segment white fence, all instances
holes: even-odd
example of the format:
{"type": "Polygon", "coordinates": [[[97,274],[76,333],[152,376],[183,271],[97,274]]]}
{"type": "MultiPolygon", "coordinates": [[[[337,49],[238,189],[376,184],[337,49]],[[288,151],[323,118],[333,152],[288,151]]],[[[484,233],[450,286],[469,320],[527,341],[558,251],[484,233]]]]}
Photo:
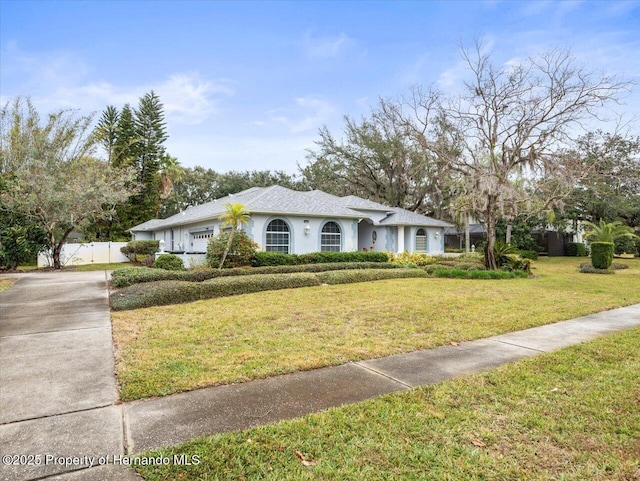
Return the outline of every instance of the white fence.
{"type": "MultiPolygon", "coordinates": [[[[111,263],[130,262],[130,259],[120,252],[120,248],[126,245],[128,242],[93,242],[89,243],[68,243],[63,246],[60,259],[63,266],[80,265],[104,263],[111,263]]],[[[38,255],[38,267],[48,267],[52,266],[52,259],[50,251],[38,255]]]]}

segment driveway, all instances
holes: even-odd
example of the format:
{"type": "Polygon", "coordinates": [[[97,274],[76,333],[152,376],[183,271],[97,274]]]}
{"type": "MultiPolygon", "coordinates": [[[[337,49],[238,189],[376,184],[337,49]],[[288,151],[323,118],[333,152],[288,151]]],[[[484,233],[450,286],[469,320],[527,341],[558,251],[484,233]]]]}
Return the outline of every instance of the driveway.
{"type": "Polygon", "coordinates": [[[2,456],[24,455],[33,457],[1,464],[0,480],[27,480],[74,471],[79,472],[58,479],[110,479],[136,479],[133,473],[109,466],[87,471],[89,459],[124,454],[122,409],[118,402],[105,271],[91,272],[62,272],[32,273],[16,276],[19,280],[13,287],[0,293],[0,447],[2,456]]]}

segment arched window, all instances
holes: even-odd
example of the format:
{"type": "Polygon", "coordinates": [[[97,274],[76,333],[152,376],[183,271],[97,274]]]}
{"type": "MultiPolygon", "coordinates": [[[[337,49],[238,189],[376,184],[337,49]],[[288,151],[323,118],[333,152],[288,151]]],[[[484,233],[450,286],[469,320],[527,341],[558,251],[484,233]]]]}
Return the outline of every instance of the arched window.
{"type": "Polygon", "coordinates": [[[276,219],[269,223],[266,230],[266,235],[265,250],[268,252],[276,252],[289,253],[290,247],[290,230],[288,224],[284,221],[280,219],[276,219]]]}
{"type": "Polygon", "coordinates": [[[419,228],[416,233],[415,248],[416,252],[426,252],[427,250],[427,237],[425,229],[419,228]]]}
{"type": "Polygon", "coordinates": [[[341,232],[340,228],[337,223],[333,222],[327,222],[323,227],[321,233],[321,252],[341,252],[341,232]]]}

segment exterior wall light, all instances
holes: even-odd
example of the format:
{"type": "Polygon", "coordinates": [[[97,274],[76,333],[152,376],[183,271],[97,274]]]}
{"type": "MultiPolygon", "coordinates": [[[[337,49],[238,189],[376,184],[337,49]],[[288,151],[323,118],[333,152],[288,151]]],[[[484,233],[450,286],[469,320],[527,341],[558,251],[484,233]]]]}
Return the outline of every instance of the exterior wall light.
{"type": "Polygon", "coordinates": [[[310,226],[308,221],[305,221],[305,225],[304,229],[305,235],[309,235],[311,230],[310,226]]]}
{"type": "Polygon", "coordinates": [[[434,238],[437,239],[440,237],[440,232],[438,231],[436,231],[434,235],[434,238]]]}

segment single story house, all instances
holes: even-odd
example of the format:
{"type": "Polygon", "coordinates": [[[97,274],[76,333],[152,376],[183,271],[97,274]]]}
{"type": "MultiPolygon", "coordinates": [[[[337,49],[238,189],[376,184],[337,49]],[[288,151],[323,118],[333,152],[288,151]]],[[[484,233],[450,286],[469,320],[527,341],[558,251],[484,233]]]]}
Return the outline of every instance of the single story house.
{"type": "Polygon", "coordinates": [[[398,253],[405,251],[444,254],[444,230],[451,224],[400,208],[390,207],[355,196],[338,197],[318,190],[302,192],[278,186],[265,187],[255,187],[201,205],[195,206],[166,219],[153,219],[130,229],[134,240],[155,239],[164,241],[165,250],[171,252],[204,253],[209,239],[221,232],[220,214],[225,213],[227,203],[240,203],[251,213],[250,222],[242,228],[263,250],[299,254],[322,251],[361,251],[365,250],[386,251],[398,253]]]}

